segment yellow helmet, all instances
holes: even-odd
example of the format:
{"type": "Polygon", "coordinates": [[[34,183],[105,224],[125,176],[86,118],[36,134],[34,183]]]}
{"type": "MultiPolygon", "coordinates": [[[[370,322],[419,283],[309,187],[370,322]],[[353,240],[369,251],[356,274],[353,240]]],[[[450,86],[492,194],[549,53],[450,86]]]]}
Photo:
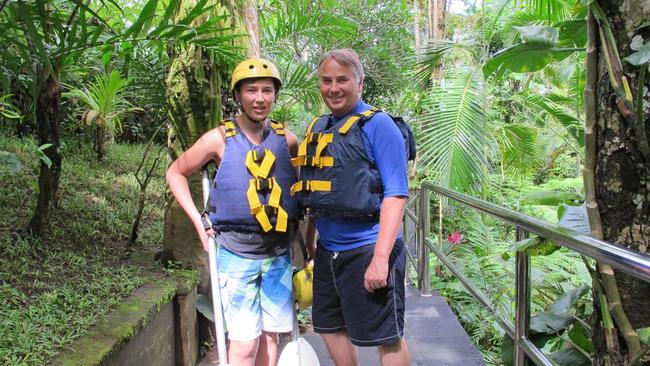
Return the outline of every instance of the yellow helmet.
{"type": "Polygon", "coordinates": [[[231,83],[231,91],[233,91],[239,82],[245,79],[254,78],[261,78],[268,77],[274,79],[276,86],[276,92],[278,91],[282,83],[280,74],[276,66],[268,60],[263,59],[251,58],[239,63],[235,68],[232,74],[231,83]]]}
{"type": "Polygon", "coordinates": [[[313,295],[313,262],[309,262],[303,269],[297,272],[293,276],[293,284],[294,298],[298,301],[299,307],[303,309],[308,307],[312,305],[313,295]]]}

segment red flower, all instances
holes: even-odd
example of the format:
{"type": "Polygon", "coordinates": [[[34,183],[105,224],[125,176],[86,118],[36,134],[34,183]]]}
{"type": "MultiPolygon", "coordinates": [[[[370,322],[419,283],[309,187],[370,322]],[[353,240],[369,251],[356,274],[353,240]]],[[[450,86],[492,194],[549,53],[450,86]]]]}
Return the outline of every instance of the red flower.
{"type": "Polygon", "coordinates": [[[453,234],[449,235],[448,238],[448,242],[452,244],[452,245],[459,244],[462,240],[462,235],[460,235],[458,229],[454,229],[454,230],[453,234]]]}

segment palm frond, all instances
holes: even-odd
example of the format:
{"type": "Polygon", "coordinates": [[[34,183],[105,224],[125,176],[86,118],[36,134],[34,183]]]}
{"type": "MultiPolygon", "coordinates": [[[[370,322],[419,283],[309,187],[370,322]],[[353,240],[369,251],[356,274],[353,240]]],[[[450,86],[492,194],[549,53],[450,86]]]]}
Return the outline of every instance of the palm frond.
{"type": "Polygon", "coordinates": [[[321,104],[321,99],[319,89],[318,80],[310,66],[293,60],[282,60],[282,64],[285,65],[282,69],[283,74],[282,76],[283,80],[280,104],[284,102],[288,104],[294,104],[300,102],[305,103],[305,110],[311,110],[318,109],[321,104]]]}
{"type": "Polygon", "coordinates": [[[571,12],[571,4],[565,0],[519,0],[517,3],[535,13],[539,18],[551,23],[567,20],[570,16],[571,12]]]}
{"type": "Polygon", "coordinates": [[[510,173],[517,176],[524,176],[529,173],[534,171],[540,166],[540,159],[537,129],[529,126],[517,124],[511,124],[502,126],[497,132],[497,139],[501,156],[501,160],[502,168],[510,173]]]}
{"type": "Polygon", "coordinates": [[[322,8],[320,4],[305,0],[286,0],[282,1],[275,1],[272,6],[265,10],[265,16],[260,17],[260,27],[261,37],[265,43],[278,47],[288,47],[297,55],[301,55],[306,45],[306,40],[324,45],[334,45],[347,37],[353,36],[356,30],[356,24],[344,17],[337,16],[322,8]]]}
{"type": "Polygon", "coordinates": [[[442,63],[444,59],[450,59],[456,51],[460,51],[464,57],[469,56],[468,66],[476,65],[479,61],[478,51],[474,49],[473,45],[469,42],[454,42],[446,40],[439,41],[435,41],[426,47],[421,55],[418,55],[414,63],[414,68],[416,72],[414,78],[419,86],[424,89],[430,85],[432,76],[436,68],[442,63]]]}
{"type": "Polygon", "coordinates": [[[531,116],[535,116],[537,124],[541,126],[546,126],[546,117],[562,125],[566,130],[573,137],[575,142],[581,147],[584,143],[584,131],[582,124],[574,114],[574,112],[567,109],[561,105],[552,101],[544,96],[527,92],[516,95],[513,99],[522,106],[525,111],[531,116]]]}
{"type": "Polygon", "coordinates": [[[447,71],[438,84],[433,86],[431,92],[423,106],[424,113],[420,122],[422,126],[422,137],[420,141],[421,163],[420,167],[426,170],[432,170],[437,184],[461,191],[471,190],[472,185],[484,179],[488,162],[487,157],[495,144],[488,131],[487,126],[485,104],[484,81],[479,69],[447,71]]]}

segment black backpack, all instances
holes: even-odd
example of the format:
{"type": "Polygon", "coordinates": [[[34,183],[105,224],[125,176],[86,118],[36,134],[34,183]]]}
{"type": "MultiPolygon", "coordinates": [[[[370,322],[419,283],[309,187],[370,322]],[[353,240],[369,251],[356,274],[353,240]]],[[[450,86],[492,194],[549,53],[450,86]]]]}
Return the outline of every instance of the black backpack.
{"type": "MultiPolygon", "coordinates": [[[[397,126],[401,133],[405,143],[405,147],[406,151],[407,161],[413,161],[416,157],[416,145],[414,137],[411,129],[409,125],[404,121],[402,117],[396,116],[386,113],[393,121],[397,126]]],[[[364,116],[361,120],[362,124],[374,116],[377,112],[381,112],[381,109],[372,108],[373,113],[369,116],[364,116]]]]}

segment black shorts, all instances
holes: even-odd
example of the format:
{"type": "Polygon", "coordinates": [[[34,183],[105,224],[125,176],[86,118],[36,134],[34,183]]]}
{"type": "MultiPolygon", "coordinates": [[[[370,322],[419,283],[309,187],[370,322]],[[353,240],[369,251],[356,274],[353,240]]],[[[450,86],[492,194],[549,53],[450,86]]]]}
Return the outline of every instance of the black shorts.
{"type": "Polygon", "coordinates": [[[334,333],[342,329],[346,329],[352,343],[358,346],[376,346],[394,343],[400,340],[403,335],[404,327],[405,295],[405,249],[403,241],[400,237],[396,242],[390,255],[387,287],[370,293],[364,288],[364,274],[373,256],[375,245],[369,245],[342,252],[331,252],[318,245],[314,261],[314,293],[312,313],[314,330],[318,333],[334,333]]]}

